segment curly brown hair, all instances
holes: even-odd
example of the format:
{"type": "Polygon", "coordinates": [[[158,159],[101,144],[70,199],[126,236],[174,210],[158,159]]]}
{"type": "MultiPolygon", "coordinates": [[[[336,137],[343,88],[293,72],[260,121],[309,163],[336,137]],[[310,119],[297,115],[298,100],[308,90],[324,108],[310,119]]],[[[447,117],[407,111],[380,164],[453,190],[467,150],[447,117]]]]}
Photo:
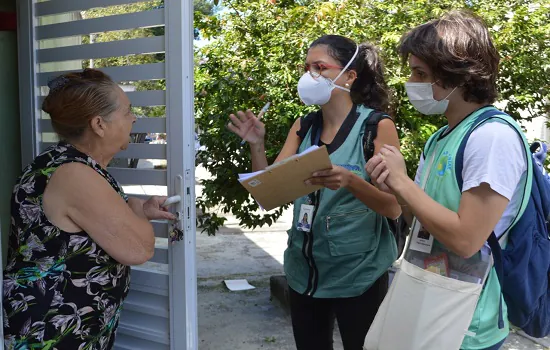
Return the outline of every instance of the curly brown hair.
{"type": "Polygon", "coordinates": [[[456,10],[448,13],[439,19],[433,20],[414,28],[402,37],[399,47],[399,52],[403,60],[403,64],[407,64],[410,55],[416,56],[428,65],[436,78],[445,88],[461,86],[464,90],[463,97],[465,101],[477,103],[493,103],[498,96],[496,81],[500,60],[498,52],[492,40],[487,27],[482,19],[471,12],[466,10],[456,10]]]}

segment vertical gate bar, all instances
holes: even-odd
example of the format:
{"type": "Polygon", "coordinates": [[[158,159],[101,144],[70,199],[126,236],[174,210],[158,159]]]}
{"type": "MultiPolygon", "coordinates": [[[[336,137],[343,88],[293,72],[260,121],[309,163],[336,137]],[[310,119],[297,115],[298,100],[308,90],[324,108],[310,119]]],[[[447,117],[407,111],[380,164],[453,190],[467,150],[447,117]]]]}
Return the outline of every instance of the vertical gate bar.
{"type": "Polygon", "coordinates": [[[183,213],[179,228],[184,232],[184,239],[169,246],[170,312],[170,345],[172,350],[198,350],[196,259],[195,173],[193,81],[193,1],[165,0],[166,73],[167,103],[168,183],[172,186],[168,191],[172,195],[178,186],[174,186],[179,176],[183,178],[181,192],[183,213]]]}
{"type": "Polygon", "coordinates": [[[38,68],[36,61],[36,54],[37,44],[34,34],[34,30],[37,24],[37,19],[35,15],[34,4],[36,0],[22,0],[17,2],[18,24],[18,34],[19,82],[20,116],[21,141],[22,168],[31,162],[38,153],[38,147],[40,139],[38,124],[39,113],[37,103],[37,95],[36,75],[38,68]]]}

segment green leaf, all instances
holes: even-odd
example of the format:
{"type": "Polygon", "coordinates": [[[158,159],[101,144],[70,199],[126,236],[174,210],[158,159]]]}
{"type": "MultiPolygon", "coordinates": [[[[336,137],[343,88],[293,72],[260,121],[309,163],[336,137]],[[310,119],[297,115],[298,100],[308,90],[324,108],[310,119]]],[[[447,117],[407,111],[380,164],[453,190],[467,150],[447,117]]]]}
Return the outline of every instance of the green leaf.
{"type": "MultiPolygon", "coordinates": [[[[234,215],[241,225],[248,227],[271,225],[281,216],[284,207],[264,213],[237,180],[238,173],[250,172],[250,156],[248,146],[241,147],[239,139],[226,129],[229,114],[249,108],[257,112],[268,100],[273,104],[263,119],[267,129],[266,152],[269,162],[273,162],[282,148],[293,121],[314,109],[302,104],[297,95],[296,86],[301,73],[296,67],[304,62],[309,44],[322,35],[332,33],[348,36],[357,42],[370,41],[380,47],[386,70],[386,77],[392,96],[390,112],[396,119],[398,132],[409,175],[414,175],[425,142],[446,120],[440,116],[423,116],[416,112],[407,99],[403,84],[408,79],[409,69],[403,66],[396,50],[400,38],[407,30],[453,9],[468,7],[486,20],[501,57],[498,83],[501,101],[506,101],[504,110],[515,118],[528,120],[536,115],[547,115],[549,106],[546,100],[550,94],[550,2],[546,0],[521,1],[513,0],[470,0],[412,1],[392,0],[236,0],[224,1],[195,0],[194,25],[209,42],[195,49],[195,108],[196,126],[201,131],[200,142],[208,150],[197,154],[197,164],[211,173],[214,178],[203,181],[204,191],[197,203],[203,214],[196,219],[204,232],[212,235],[226,222],[221,213],[234,215]],[[211,6],[225,5],[225,10],[214,14],[211,6]]],[[[165,55],[136,55],[95,60],[96,67],[152,63],[162,61],[165,55]]],[[[87,11],[85,18],[147,10],[163,3],[159,0],[149,2],[125,5],[87,11]]],[[[98,33],[95,42],[119,40],[142,36],[162,35],[164,28],[143,28],[124,31],[98,33]]],[[[139,90],[165,88],[165,81],[135,82],[139,90]]],[[[150,116],[164,116],[164,107],[139,108],[138,113],[150,116]]]]}

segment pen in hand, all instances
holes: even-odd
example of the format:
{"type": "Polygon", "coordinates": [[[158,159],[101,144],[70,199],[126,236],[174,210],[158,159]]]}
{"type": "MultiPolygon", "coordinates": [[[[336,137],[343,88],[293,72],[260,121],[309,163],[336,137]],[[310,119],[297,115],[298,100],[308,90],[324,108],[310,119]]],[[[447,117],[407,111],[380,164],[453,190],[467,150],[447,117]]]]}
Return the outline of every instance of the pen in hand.
{"type": "MultiPolygon", "coordinates": [[[[260,111],[257,117],[258,119],[259,120],[267,111],[270,106],[270,102],[267,102],[260,111]]],[[[241,146],[245,144],[246,142],[247,141],[243,140],[242,139],[241,146]]]]}

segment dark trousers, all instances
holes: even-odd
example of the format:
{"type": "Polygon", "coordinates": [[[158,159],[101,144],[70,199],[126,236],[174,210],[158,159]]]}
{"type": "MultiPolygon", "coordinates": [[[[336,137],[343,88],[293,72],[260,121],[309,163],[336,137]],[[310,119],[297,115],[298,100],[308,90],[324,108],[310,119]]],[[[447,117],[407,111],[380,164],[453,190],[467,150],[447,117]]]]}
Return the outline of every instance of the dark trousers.
{"type": "Polygon", "coordinates": [[[500,342],[488,348],[484,349],[485,350],[499,350],[505,342],[507,340],[505,339],[500,342]]]}
{"type": "Polygon", "coordinates": [[[316,298],[300,294],[290,288],[290,304],[292,323],[297,350],[333,350],[334,319],[336,318],[345,350],[362,350],[365,337],[384,298],[388,289],[388,273],[384,273],[365,293],[359,296],[348,298],[334,298],[326,299],[316,298]]]}

